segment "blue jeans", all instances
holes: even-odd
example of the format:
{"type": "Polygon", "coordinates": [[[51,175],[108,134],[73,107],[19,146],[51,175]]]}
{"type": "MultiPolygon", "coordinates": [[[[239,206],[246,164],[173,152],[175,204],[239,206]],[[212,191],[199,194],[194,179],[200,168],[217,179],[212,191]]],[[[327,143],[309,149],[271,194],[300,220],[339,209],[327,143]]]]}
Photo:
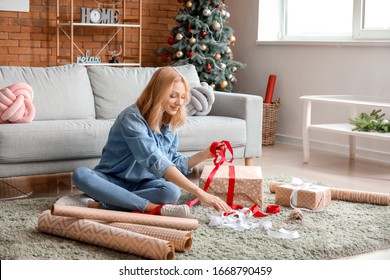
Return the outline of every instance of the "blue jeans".
{"type": "Polygon", "coordinates": [[[131,183],[116,177],[112,176],[84,167],[80,167],[75,169],[72,176],[73,181],[79,190],[94,199],[101,202],[103,208],[112,210],[133,211],[139,211],[144,212],[147,203],[150,202],[157,204],[175,204],[178,200],[181,194],[180,188],[176,185],[162,178],[153,180],[144,180],[138,183],[131,183]]]}

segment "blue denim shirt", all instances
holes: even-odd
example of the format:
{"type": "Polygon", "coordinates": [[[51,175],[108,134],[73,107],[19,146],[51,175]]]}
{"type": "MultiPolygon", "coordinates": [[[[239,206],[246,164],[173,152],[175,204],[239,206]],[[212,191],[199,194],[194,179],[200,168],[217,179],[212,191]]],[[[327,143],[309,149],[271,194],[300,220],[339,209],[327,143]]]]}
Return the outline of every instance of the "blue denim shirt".
{"type": "Polygon", "coordinates": [[[177,151],[178,145],[178,136],[177,129],[173,134],[171,126],[163,126],[161,130],[161,134],[154,132],[143,117],[135,104],[124,109],[119,115],[110,130],[107,142],[103,150],[100,162],[94,169],[107,174],[114,175],[127,181],[136,183],[144,179],[152,179],[161,178],[170,166],[175,165],[185,176],[193,171],[188,168],[188,157],[184,157],[177,151]]]}

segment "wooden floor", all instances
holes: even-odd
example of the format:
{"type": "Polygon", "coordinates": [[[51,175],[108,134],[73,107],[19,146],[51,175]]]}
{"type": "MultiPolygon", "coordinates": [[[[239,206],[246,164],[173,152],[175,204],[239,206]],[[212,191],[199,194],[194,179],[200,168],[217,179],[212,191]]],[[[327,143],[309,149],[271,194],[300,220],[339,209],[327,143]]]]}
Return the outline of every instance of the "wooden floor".
{"type": "MultiPolygon", "coordinates": [[[[333,153],[317,150],[311,150],[311,156],[310,160],[307,164],[303,164],[302,159],[302,148],[298,146],[276,143],[275,145],[269,146],[263,146],[263,155],[259,158],[254,160],[254,164],[262,167],[263,177],[286,175],[320,182],[325,185],[348,189],[377,192],[390,194],[390,162],[382,162],[361,158],[357,155],[356,160],[350,160],[347,155],[333,153]]],[[[22,177],[4,180],[0,178],[0,199],[14,199],[17,197],[35,197],[54,196],[72,194],[76,194],[80,192],[73,186],[70,178],[70,174],[55,174],[57,175],[43,176],[22,177]]],[[[348,258],[351,259],[384,259],[390,260],[390,250],[386,250],[348,258]]],[[[201,165],[200,168],[189,177],[193,182],[197,181],[200,175],[201,165]]],[[[244,165],[244,160],[234,160],[235,165],[244,165]]],[[[205,164],[212,164],[211,161],[205,164]]]]}

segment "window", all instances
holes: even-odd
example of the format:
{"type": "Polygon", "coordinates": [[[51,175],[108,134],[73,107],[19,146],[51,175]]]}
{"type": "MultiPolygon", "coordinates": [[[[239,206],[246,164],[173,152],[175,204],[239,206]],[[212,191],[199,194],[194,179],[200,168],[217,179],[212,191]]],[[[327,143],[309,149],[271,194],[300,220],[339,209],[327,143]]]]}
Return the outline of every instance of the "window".
{"type": "Polygon", "coordinates": [[[259,0],[259,10],[258,35],[259,41],[333,41],[338,40],[342,41],[361,40],[369,39],[374,40],[390,40],[390,0],[259,0]]]}

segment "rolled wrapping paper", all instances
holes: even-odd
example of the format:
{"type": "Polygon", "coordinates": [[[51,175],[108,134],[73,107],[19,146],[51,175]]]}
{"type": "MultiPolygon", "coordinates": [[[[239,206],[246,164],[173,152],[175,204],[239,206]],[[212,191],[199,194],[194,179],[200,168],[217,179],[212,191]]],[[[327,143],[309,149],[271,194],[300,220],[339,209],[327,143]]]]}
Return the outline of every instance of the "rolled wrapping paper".
{"type": "MultiPolygon", "coordinates": [[[[368,192],[352,190],[345,189],[331,188],[331,198],[335,200],[340,200],[354,202],[367,203],[388,206],[390,206],[390,194],[368,192]]],[[[271,193],[275,193],[275,188],[280,185],[289,184],[284,182],[270,182],[269,189],[271,193]]]]}
{"type": "Polygon", "coordinates": [[[140,214],[128,212],[117,211],[101,209],[82,207],[53,204],[51,210],[52,215],[72,217],[76,218],[98,220],[110,222],[118,222],[138,224],[161,227],[171,228],[183,230],[193,230],[198,228],[198,220],[195,219],[172,217],[156,215],[140,214]]]}
{"type": "Polygon", "coordinates": [[[269,76],[266,93],[264,100],[264,104],[265,103],[269,104],[272,103],[273,96],[276,80],[276,75],[273,75],[273,74],[269,76]]]}
{"type": "Polygon", "coordinates": [[[192,245],[192,233],[188,231],[182,231],[174,229],[158,227],[126,223],[110,222],[105,224],[107,225],[123,229],[149,236],[164,240],[173,242],[175,250],[185,252],[189,251],[192,245]]]}
{"type": "Polygon", "coordinates": [[[378,193],[374,193],[361,191],[349,190],[345,189],[331,188],[331,195],[332,199],[348,201],[366,203],[376,204],[379,205],[390,206],[390,194],[378,193]]]}
{"type": "Polygon", "coordinates": [[[133,232],[103,224],[86,219],[80,219],[72,217],[55,216],[50,213],[50,210],[46,210],[39,215],[38,224],[39,231],[75,240],[116,250],[150,259],[163,260],[172,260],[175,256],[174,246],[173,242],[163,240],[133,232]]]}

